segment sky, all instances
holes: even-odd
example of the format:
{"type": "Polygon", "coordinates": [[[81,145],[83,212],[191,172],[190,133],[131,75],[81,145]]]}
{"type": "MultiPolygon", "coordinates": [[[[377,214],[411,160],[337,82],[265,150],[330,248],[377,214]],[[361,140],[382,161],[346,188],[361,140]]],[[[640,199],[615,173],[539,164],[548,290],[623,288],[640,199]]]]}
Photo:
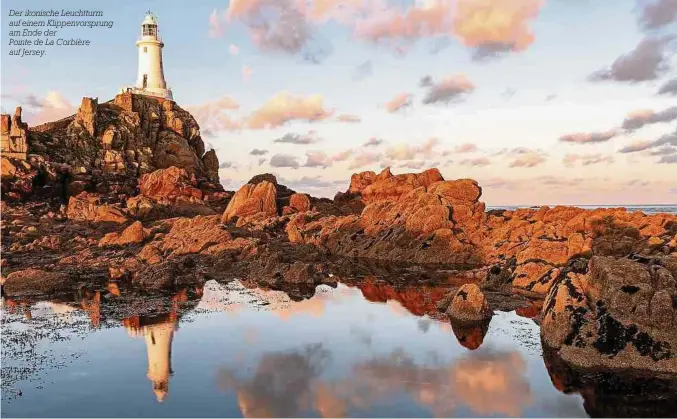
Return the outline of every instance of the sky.
{"type": "MultiPolygon", "coordinates": [[[[51,48],[43,58],[9,56],[7,42],[2,42],[2,111],[9,112],[21,104],[27,123],[36,124],[73,114],[83,96],[108,100],[136,80],[137,52],[134,44],[147,9],[158,16],[166,79],[177,103],[195,115],[208,149],[214,147],[221,163],[220,178],[226,189],[236,189],[256,174],[269,172],[297,191],[328,197],[346,189],[353,173],[390,167],[393,173],[417,172],[436,166],[446,179],[473,178],[483,187],[482,200],[489,205],[580,204],[598,205],[677,204],[677,0],[246,0],[185,2],[173,0],[103,2],[70,0],[60,2],[60,8],[104,11],[101,19],[114,21],[113,28],[64,28],[60,35],[91,40],[92,46],[51,48]]],[[[2,35],[8,36],[9,9],[51,9],[55,1],[6,0],[2,2],[2,35]]]]}

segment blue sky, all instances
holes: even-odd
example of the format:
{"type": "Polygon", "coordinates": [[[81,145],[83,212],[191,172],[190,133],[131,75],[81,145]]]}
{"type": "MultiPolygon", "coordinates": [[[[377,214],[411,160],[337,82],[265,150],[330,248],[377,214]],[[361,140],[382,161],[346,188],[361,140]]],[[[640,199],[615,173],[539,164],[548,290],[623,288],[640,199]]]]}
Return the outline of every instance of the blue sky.
{"type": "MultiPolygon", "coordinates": [[[[676,0],[424,0],[305,0],[195,1],[188,7],[184,1],[135,2],[71,1],[59,3],[66,9],[102,9],[105,19],[115,21],[113,29],[64,29],[63,35],[92,39],[92,47],[52,48],[44,58],[10,58],[3,42],[2,76],[3,112],[23,103],[30,123],[71,113],[83,95],[110,99],[123,86],[136,82],[136,40],[145,11],[149,8],[158,16],[164,51],[165,75],[178,104],[192,111],[200,123],[205,141],[216,150],[222,163],[221,180],[227,188],[236,188],[258,172],[274,172],[293,188],[327,197],[346,187],[352,172],[392,166],[395,174],[438,166],[447,179],[472,177],[484,184],[484,200],[489,204],[604,204],[677,203],[677,156],[675,92],[656,93],[675,76],[674,42],[676,0]],[[600,133],[621,130],[603,141],[562,141],[566,135],[600,133]],[[447,18],[442,28],[421,30],[415,17],[425,15],[447,18]],[[261,127],[251,127],[252,116],[284,115],[292,116],[261,127]],[[411,95],[411,105],[389,113],[386,103],[403,94],[411,95]],[[630,58],[607,74],[606,80],[591,81],[591,73],[611,66],[628,53],[630,58]],[[619,130],[624,120],[641,110],[642,128],[619,130]],[[472,57],[481,48],[495,48],[500,52],[481,61],[472,57]],[[264,21],[272,29],[263,40],[256,38],[256,24],[264,21]],[[226,115],[231,124],[227,127],[206,117],[209,112],[226,115]],[[321,51],[319,63],[303,59],[304,50],[321,51]],[[289,31],[308,29],[309,39],[294,40],[289,31]],[[372,71],[359,80],[355,77],[358,67],[370,65],[372,71]],[[348,124],[337,120],[344,113],[361,121],[348,124]],[[378,45],[367,35],[385,28],[378,45]],[[25,106],[29,95],[42,105],[31,110],[25,106]],[[442,93],[431,103],[422,103],[430,92],[442,93]],[[383,141],[377,146],[363,147],[372,136],[383,141]],[[293,143],[274,142],[286,135],[297,140],[293,143]],[[308,117],[312,110],[325,112],[321,118],[308,117]],[[461,74],[469,84],[457,91],[461,74]],[[425,75],[432,77],[430,85],[419,85],[425,75]],[[329,6],[321,16],[313,13],[322,5],[329,6]],[[252,149],[268,151],[262,155],[249,155],[252,149]],[[639,151],[620,152],[640,143],[639,151]],[[406,52],[396,51],[393,44],[404,45],[406,52]],[[402,28],[409,31],[409,38],[400,37],[402,28]],[[447,47],[431,52],[442,41],[447,47]],[[396,25],[400,18],[410,26],[396,25]]],[[[8,9],[48,9],[55,2],[7,0],[2,2],[3,34],[8,34],[8,9]]]]}

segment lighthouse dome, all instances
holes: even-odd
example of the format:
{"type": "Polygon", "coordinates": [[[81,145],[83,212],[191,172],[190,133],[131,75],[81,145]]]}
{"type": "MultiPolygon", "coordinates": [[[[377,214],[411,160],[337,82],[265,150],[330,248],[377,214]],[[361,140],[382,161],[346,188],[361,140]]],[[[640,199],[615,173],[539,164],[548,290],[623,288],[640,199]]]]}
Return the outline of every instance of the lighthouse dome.
{"type": "Polygon", "coordinates": [[[148,24],[153,25],[157,25],[157,18],[151,13],[147,13],[145,16],[144,20],[142,23],[142,25],[146,25],[148,24]]]}

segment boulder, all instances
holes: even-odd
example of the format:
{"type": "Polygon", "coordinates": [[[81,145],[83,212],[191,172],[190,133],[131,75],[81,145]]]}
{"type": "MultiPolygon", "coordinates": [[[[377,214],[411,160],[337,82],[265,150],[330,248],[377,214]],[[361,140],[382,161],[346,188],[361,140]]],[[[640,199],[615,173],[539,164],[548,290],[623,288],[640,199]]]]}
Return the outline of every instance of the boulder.
{"type": "Polygon", "coordinates": [[[99,247],[116,246],[125,246],[125,245],[141,243],[147,236],[142,224],[140,221],[136,221],[129,226],[120,233],[116,232],[106,234],[99,242],[99,247]]]}
{"type": "Polygon", "coordinates": [[[6,277],[3,286],[3,293],[9,297],[22,297],[43,295],[67,290],[72,284],[68,274],[60,272],[53,272],[37,269],[24,269],[26,270],[16,271],[11,273],[6,277]]]}
{"type": "Polygon", "coordinates": [[[372,171],[364,171],[366,172],[356,173],[352,175],[348,191],[348,193],[354,194],[357,193],[361,193],[365,188],[373,183],[376,177],[376,173],[372,171]]]}
{"type": "Polygon", "coordinates": [[[138,196],[130,198],[126,201],[126,205],[128,213],[134,217],[141,219],[148,219],[154,216],[158,211],[158,204],[152,199],[142,195],[138,195],[138,196]]]}
{"type": "Polygon", "coordinates": [[[82,192],[76,196],[71,196],[68,203],[67,215],[68,219],[80,221],[102,222],[123,223],[128,222],[128,217],[118,208],[111,205],[101,203],[101,197],[97,195],[86,192],[82,192]]]}
{"type": "Polygon", "coordinates": [[[290,196],[290,202],[289,206],[295,210],[299,212],[304,212],[310,210],[310,201],[308,195],[300,193],[296,193],[290,196]]]}
{"type": "Polygon", "coordinates": [[[542,312],[541,337],[547,347],[558,350],[564,361],[578,367],[647,370],[655,372],[677,373],[677,354],[674,350],[677,346],[677,314],[673,302],[677,292],[677,288],[671,268],[677,264],[677,260],[669,256],[649,258],[636,257],[636,260],[606,256],[593,256],[586,271],[576,267],[577,272],[569,271],[565,268],[563,277],[554,284],[545,301],[542,312]]]}
{"type": "Polygon", "coordinates": [[[469,283],[461,286],[456,292],[447,309],[446,314],[454,321],[465,323],[481,322],[491,318],[493,314],[484,295],[477,284],[469,283]]]}
{"type": "Polygon", "coordinates": [[[222,216],[222,222],[227,223],[236,217],[241,218],[261,214],[266,217],[272,217],[277,215],[276,193],[276,189],[274,184],[268,181],[262,181],[257,184],[248,183],[239,189],[232,198],[222,216]]]}
{"type": "MultiPolygon", "coordinates": [[[[197,216],[193,218],[181,218],[174,220],[171,229],[162,239],[159,248],[163,253],[169,256],[174,256],[198,253],[210,250],[208,248],[232,241],[232,236],[228,231],[224,230],[219,222],[219,216],[197,216]]],[[[156,246],[155,242],[145,246],[156,246]]]]}
{"type": "Polygon", "coordinates": [[[436,181],[428,186],[428,192],[436,194],[444,198],[448,202],[452,204],[467,203],[474,203],[478,201],[483,191],[476,181],[469,179],[459,179],[461,180],[445,181],[436,181]]]}
{"type": "Polygon", "coordinates": [[[2,157],[0,162],[1,176],[2,181],[13,180],[16,176],[17,170],[16,166],[12,163],[10,159],[2,157]]]}

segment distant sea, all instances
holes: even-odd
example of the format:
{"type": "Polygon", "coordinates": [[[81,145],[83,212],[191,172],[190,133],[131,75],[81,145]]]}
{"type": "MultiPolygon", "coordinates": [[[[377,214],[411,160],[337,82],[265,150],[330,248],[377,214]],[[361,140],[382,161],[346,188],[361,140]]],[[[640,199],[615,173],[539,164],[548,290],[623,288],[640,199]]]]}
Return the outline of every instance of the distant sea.
{"type": "MultiPolygon", "coordinates": [[[[646,214],[665,213],[677,214],[677,205],[568,205],[586,209],[607,208],[625,208],[629,211],[640,211],[646,214]]],[[[530,208],[531,206],[526,205],[522,206],[487,206],[487,209],[497,209],[514,210],[520,208],[530,208]]],[[[556,205],[548,205],[550,208],[554,207],[556,205]]]]}

